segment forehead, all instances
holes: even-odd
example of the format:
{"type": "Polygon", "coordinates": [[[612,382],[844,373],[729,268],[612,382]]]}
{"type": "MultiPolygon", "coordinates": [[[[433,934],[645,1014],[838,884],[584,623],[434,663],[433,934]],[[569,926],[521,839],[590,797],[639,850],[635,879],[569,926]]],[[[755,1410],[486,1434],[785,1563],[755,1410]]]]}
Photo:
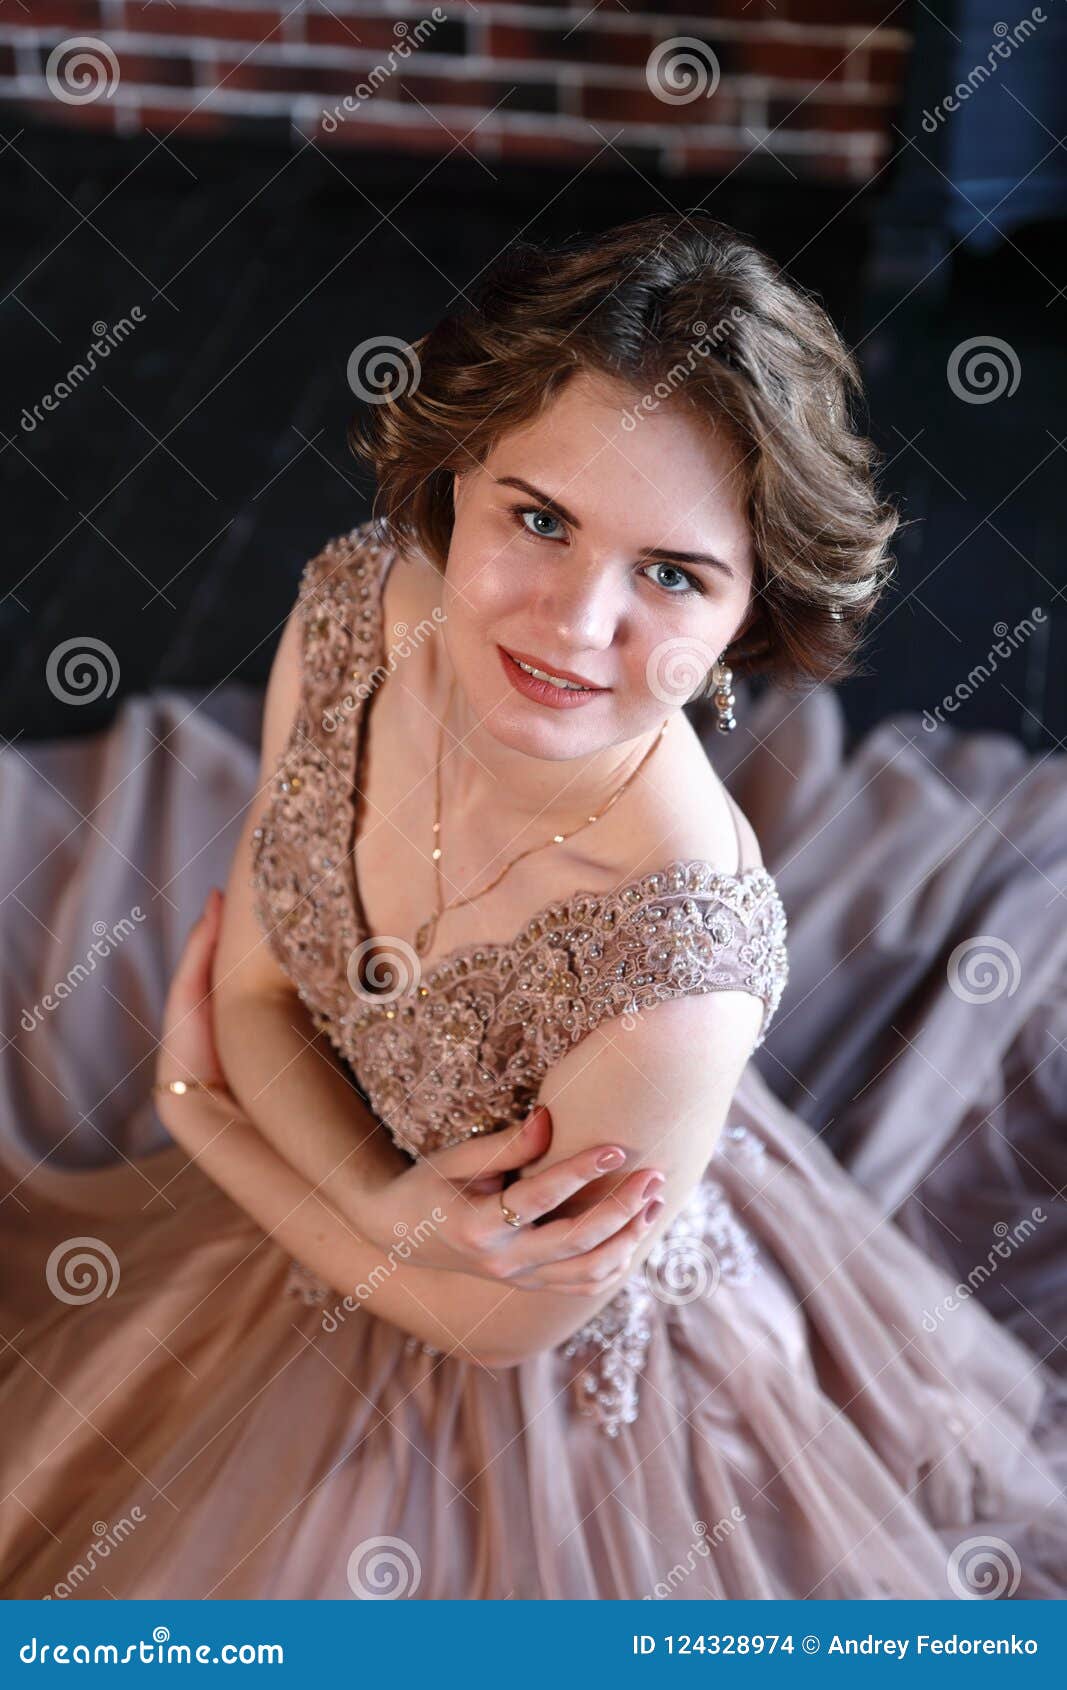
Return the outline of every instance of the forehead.
{"type": "MultiPolygon", "coordinates": [[[[579,371],[537,416],[498,439],[484,464],[490,491],[495,477],[515,474],[555,498],[587,525],[623,522],[639,543],[660,543],[697,550],[704,541],[730,539],[738,562],[745,562],[749,541],[742,453],[726,428],[677,398],[648,405],[656,397],[602,375],[579,371]]],[[[495,489],[511,497],[515,489],[495,489]]]]}

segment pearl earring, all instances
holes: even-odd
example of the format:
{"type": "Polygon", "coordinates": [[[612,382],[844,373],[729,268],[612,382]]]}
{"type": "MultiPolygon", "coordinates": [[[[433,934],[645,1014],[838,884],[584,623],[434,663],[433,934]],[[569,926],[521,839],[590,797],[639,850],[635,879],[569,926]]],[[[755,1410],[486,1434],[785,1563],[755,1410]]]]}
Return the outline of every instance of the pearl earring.
{"type": "Polygon", "coordinates": [[[733,706],[736,701],[732,688],[733,673],[730,667],[719,658],[712,669],[712,678],[714,685],[713,700],[717,714],[716,726],[719,731],[725,733],[732,731],[736,726],[736,719],[733,714],[733,706]]]}

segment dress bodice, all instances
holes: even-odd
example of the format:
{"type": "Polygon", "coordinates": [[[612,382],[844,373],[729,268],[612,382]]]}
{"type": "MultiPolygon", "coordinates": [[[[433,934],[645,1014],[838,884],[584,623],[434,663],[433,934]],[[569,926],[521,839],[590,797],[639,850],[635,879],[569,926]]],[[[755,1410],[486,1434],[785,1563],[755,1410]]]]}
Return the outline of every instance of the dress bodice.
{"type": "Polygon", "coordinates": [[[703,860],[675,859],[606,893],[579,890],[538,910],[508,942],[463,944],[425,967],[403,939],[377,940],[366,931],[353,868],[357,756],[367,702],[387,672],[381,589],[394,552],[370,521],[331,541],[303,568],[298,599],[303,671],[299,707],[273,777],[273,791],[254,838],[252,882],[257,919],[317,1026],[344,1059],[372,1109],[400,1147],[422,1154],[522,1119],[537,1096],[543,1075],[573,1046],[608,1017],[635,1013],[664,999],[719,989],[745,989],[761,997],[765,1012],[753,1049],[762,1043],[786,982],[785,915],[773,878],[762,866],[724,873],[703,860]],[[389,989],[374,993],[361,984],[360,962],[369,950],[390,964],[389,989]]]}

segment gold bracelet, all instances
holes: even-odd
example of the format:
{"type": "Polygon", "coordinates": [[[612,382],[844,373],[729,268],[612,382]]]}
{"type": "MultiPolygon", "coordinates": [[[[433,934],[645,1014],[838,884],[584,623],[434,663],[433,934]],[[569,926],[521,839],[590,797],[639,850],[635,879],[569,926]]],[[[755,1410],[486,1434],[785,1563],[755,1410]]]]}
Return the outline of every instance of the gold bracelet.
{"type": "Polygon", "coordinates": [[[176,1079],[171,1081],[154,1083],[152,1088],[153,1092],[166,1092],[181,1096],[193,1089],[201,1089],[209,1091],[226,1091],[225,1087],[214,1083],[193,1079],[176,1079]]]}

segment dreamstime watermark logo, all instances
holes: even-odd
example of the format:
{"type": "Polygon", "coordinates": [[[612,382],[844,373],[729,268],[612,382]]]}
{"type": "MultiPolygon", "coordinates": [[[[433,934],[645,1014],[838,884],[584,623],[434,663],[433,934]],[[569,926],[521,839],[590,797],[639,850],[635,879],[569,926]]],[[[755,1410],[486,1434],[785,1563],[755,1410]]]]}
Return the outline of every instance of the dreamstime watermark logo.
{"type": "Polygon", "coordinates": [[[421,977],[421,964],[415,951],[405,940],[393,935],[384,935],[379,938],[368,938],[355,947],[349,955],[346,971],[349,984],[354,995],[367,1003],[378,1005],[393,1002],[418,984],[421,977]],[[364,978],[370,982],[369,990],[363,982],[364,978]]]}
{"type": "Polygon", "coordinates": [[[1007,393],[1009,397],[1015,393],[1021,378],[1021,366],[1018,356],[1010,344],[996,336],[979,335],[962,342],[953,349],[947,364],[948,383],[953,394],[968,404],[990,404],[1007,393]]]}
{"type": "Polygon", "coordinates": [[[46,63],[46,82],[51,94],[63,103],[74,105],[89,104],[102,96],[109,100],[118,86],[120,78],[119,62],[114,51],[106,41],[89,36],[67,38],[53,48],[46,63]]]}
{"type": "Polygon", "coordinates": [[[386,663],[380,664],[364,678],[334,707],[324,712],[321,723],[325,732],[334,733],[342,724],[370,695],[385,678],[399,668],[399,662],[407,658],[447,620],[447,613],[439,606],[433,606],[429,617],[422,617],[412,630],[403,620],[393,624],[394,646],[386,663]]]}
{"type": "Polygon", "coordinates": [[[720,1283],[722,1270],[716,1253],[705,1240],[694,1235],[661,1240],[650,1252],[644,1266],[644,1280],[651,1294],[659,1301],[670,1305],[681,1306],[714,1293],[720,1283]]]}
{"type": "Polygon", "coordinates": [[[1012,28],[1000,21],[993,25],[993,34],[997,39],[988,52],[985,63],[977,63],[965,78],[931,110],[924,107],[921,127],[931,135],[952,114],[998,70],[1001,62],[1011,57],[1016,47],[1026,42],[1036,31],[1036,26],[1048,21],[1040,5],[1035,7],[1012,28]]]}
{"type": "Polygon", "coordinates": [[[346,370],[348,383],[355,396],[372,404],[391,403],[417,390],[421,377],[421,363],[413,346],[399,337],[382,335],[367,339],[356,346],[349,357],[346,370]]]}
{"type": "MultiPolygon", "coordinates": [[[[85,962],[75,963],[64,977],[32,1007],[24,1009],[20,1018],[21,1027],[30,1033],[53,1011],[72,994],[79,984],[94,972],[99,961],[106,958],[136,930],[128,917],[123,917],[111,927],[102,920],[94,921],[92,930],[96,938],[87,953],[85,962]]],[[[130,914],[138,924],[147,918],[139,906],[134,905],[130,914]]]]}
{"type": "Polygon", "coordinates": [[[396,39],[386,56],[385,62],[372,67],[365,80],[357,84],[352,94],[346,95],[343,100],[330,111],[324,109],[321,115],[323,130],[332,135],[346,119],[356,111],[363,102],[372,98],[379,88],[434,31],[435,27],[447,18],[440,6],[435,6],[428,19],[420,20],[413,28],[403,20],[394,23],[393,30],[396,39]]]}
{"type": "Polygon", "coordinates": [[[20,421],[24,432],[31,433],[45,420],[43,413],[56,412],[63,400],[69,397],[95,372],[99,363],[107,358],[115,347],[122,345],[135,328],[146,319],[140,306],[132,306],[128,317],[119,318],[112,327],[100,319],[91,325],[94,338],[84,359],[74,364],[58,382],[32,407],[24,407],[20,421]]]}
{"type": "Polygon", "coordinates": [[[49,1289],[58,1300],[71,1305],[79,1305],[94,1301],[102,1295],[110,1298],[118,1287],[120,1276],[119,1262],[111,1248],[99,1238],[79,1236],[62,1241],[51,1251],[46,1265],[45,1276],[49,1289]]]}
{"type": "Polygon", "coordinates": [[[111,1527],[104,1521],[95,1521],[92,1528],[94,1539],[85,1557],[68,1570],[65,1578],[57,1582],[41,1600],[67,1599],[96,1571],[99,1564],[107,1559],[112,1550],[121,1546],[147,1517],[137,1504],[131,1507],[130,1518],[124,1517],[111,1527]]]}
{"type": "Polygon", "coordinates": [[[676,1563],[662,1580],[658,1581],[651,1591],[643,1596],[644,1600],[669,1599],[675,1591],[692,1573],[701,1560],[705,1560],[711,1555],[712,1549],[728,1538],[747,1517],[740,1505],[735,1503],[726,1515],[722,1516],[710,1530],[704,1520],[693,1521],[694,1536],[684,1561],[676,1563]]]}
{"type": "Polygon", "coordinates": [[[965,1540],[953,1550],[947,1565],[948,1584],[956,1596],[966,1599],[998,1599],[1013,1596],[1020,1583],[1022,1572],[1020,1558],[1012,1546],[1003,1539],[995,1536],[980,1536],[965,1540]]]}
{"type": "Polygon", "coordinates": [[[391,1244],[384,1260],[376,1265],[366,1280],[356,1284],[352,1292],[321,1317],[322,1329],[328,1333],[336,1332],[349,1314],[359,1309],[390,1276],[414,1255],[428,1237],[432,1236],[447,1217],[444,1211],[435,1205],[429,1216],[412,1229],[402,1222],[394,1224],[395,1242],[391,1244]]]}
{"type": "Polygon", "coordinates": [[[674,364],[664,377],[634,405],[623,410],[621,426],[625,432],[633,432],[643,418],[643,413],[655,412],[692,374],[699,358],[705,358],[715,353],[734,327],[743,321],[745,313],[740,305],[736,305],[709,330],[707,324],[699,319],[693,323],[692,330],[700,339],[687,353],[684,361],[674,364]]]}
{"type": "Polygon", "coordinates": [[[676,636],[655,645],[646,662],[646,681],[649,689],[659,702],[674,707],[691,701],[713,686],[713,671],[718,655],[707,643],[694,636],[676,636]]]}
{"type": "Polygon", "coordinates": [[[954,995],[966,1003],[982,1004],[994,1001],[1005,995],[1013,996],[1021,980],[1021,964],[1018,954],[1008,942],[990,934],[980,934],[964,940],[952,950],[946,966],[948,984],[954,995]]]}
{"type": "Polygon", "coordinates": [[[57,1643],[33,1635],[18,1651],[21,1664],[71,1664],[97,1667],[126,1665],[132,1662],[145,1665],[156,1663],[170,1666],[198,1664],[282,1665],[285,1661],[284,1646],[278,1643],[251,1642],[247,1643],[228,1642],[191,1644],[172,1641],[172,1633],[166,1625],[154,1625],[150,1639],[142,1637],[136,1640],[57,1643]]]}
{"type": "Polygon", "coordinates": [[[1028,617],[1024,617],[1011,628],[1003,619],[994,624],[993,632],[998,638],[984,660],[972,668],[965,680],[957,684],[952,694],[946,695],[934,709],[924,711],[922,721],[924,731],[931,732],[944,723],[944,712],[953,712],[972,697],[982,683],[991,678],[998,668],[997,659],[1006,660],[1028,638],[1036,631],[1036,626],[1048,620],[1043,607],[1033,607],[1028,617]]]}
{"type": "Polygon", "coordinates": [[[699,98],[710,98],[716,91],[720,78],[720,66],[716,55],[709,45],[699,38],[682,36],[669,38],[654,48],[646,63],[646,82],[653,96],[667,104],[687,104],[699,98]]]}
{"type": "Polygon", "coordinates": [[[414,1596],[421,1582],[422,1571],[420,1559],[413,1547],[402,1539],[391,1536],[379,1536],[362,1541],[352,1552],[347,1563],[347,1580],[354,1594],[364,1600],[390,1600],[414,1596]]]}
{"type": "Polygon", "coordinates": [[[923,1308],[922,1326],[929,1333],[935,1332],[939,1324],[975,1293],[977,1289],[996,1274],[1002,1261],[1009,1259],[1015,1251],[1031,1237],[1047,1217],[1043,1209],[1037,1205],[1027,1217],[1023,1217],[1012,1228],[1004,1221],[997,1222],[992,1229],[997,1241],[988,1252],[984,1263],[978,1263],[969,1271],[966,1281],[958,1284],[930,1310],[923,1308]]]}
{"type": "Polygon", "coordinates": [[[60,702],[77,705],[92,703],[102,696],[111,697],[118,686],[120,670],[117,655],[107,643],[92,636],[75,636],[63,642],[52,650],[46,663],[46,680],[49,690],[60,702]]]}

